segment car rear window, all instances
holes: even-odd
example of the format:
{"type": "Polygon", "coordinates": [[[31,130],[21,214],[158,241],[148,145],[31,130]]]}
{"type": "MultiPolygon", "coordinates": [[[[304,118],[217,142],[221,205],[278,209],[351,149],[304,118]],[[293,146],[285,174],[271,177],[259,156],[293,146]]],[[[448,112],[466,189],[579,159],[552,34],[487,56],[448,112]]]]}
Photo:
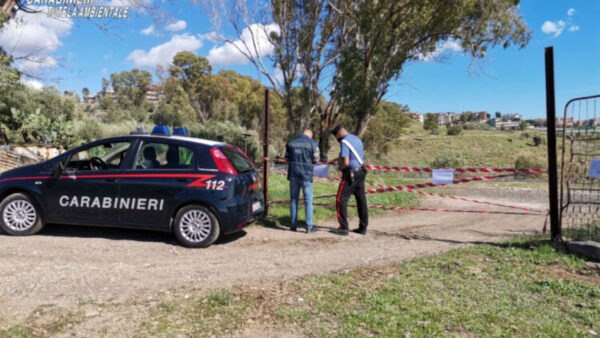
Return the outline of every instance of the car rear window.
{"type": "Polygon", "coordinates": [[[241,153],[238,149],[232,146],[226,146],[219,149],[223,152],[223,153],[229,160],[236,170],[241,173],[242,172],[250,171],[255,169],[254,165],[248,158],[245,154],[241,153]]]}

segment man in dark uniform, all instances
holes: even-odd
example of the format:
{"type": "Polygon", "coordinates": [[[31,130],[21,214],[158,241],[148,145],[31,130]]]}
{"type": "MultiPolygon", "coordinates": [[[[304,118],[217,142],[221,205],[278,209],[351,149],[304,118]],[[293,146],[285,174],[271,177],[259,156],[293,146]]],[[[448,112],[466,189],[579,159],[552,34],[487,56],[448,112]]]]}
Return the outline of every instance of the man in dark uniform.
{"type": "Polygon", "coordinates": [[[309,129],[305,129],[301,135],[288,142],[286,146],[286,159],[288,163],[288,178],[290,185],[290,205],[291,225],[290,230],[297,231],[297,215],[300,189],[302,190],[305,204],[305,211],[306,229],[307,233],[315,231],[313,220],[313,165],[319,160],[319,149],[317,144],[312,138],[314,133],[309,129]]]}
{"type": "Polygon", "coordinates": [[[365,192],[365,179],[367,171],[364,165],[364,148],[361,139],[355,135],[348,133],[342,125],[338,124],[331,131],[340,144],[339,168],[342,172],[342,177],[336,198],[336,208],[339,227],[332,232],[341,235],[348,235],[347,205],[350,195],[354,195],[357,204],[359,220],[359,227],[352,231],[360,234],[365,235],[367,230],[368,222],[368,207],[365,192]]]}

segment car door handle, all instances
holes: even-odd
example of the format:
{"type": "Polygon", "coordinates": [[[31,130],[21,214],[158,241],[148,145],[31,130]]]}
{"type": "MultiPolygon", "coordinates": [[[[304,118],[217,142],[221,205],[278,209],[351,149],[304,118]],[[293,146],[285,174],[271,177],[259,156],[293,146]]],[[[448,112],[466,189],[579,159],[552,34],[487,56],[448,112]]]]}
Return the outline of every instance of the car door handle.
{"type": "Polygon", "coordinates": [[[108,178],[107,177],[106,182],[117,182],[117,179],[115,178],[108,178]]]}

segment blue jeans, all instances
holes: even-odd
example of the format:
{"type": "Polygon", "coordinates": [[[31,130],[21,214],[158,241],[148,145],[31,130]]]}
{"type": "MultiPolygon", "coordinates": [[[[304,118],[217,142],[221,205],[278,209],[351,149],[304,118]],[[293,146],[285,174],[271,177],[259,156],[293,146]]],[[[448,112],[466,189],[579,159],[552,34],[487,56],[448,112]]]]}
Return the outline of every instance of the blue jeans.
{"type": "Polygon", "coordinates": [[[290,180],[290,201],[291,226],[293,228],[297,227],[298,219],[298,206],[300,190],[302,189],[304,198],[305,206],[305,215],[306,225],[308,230],[312,229],[313,225],[313,182],[300,180],[290,180]]]}

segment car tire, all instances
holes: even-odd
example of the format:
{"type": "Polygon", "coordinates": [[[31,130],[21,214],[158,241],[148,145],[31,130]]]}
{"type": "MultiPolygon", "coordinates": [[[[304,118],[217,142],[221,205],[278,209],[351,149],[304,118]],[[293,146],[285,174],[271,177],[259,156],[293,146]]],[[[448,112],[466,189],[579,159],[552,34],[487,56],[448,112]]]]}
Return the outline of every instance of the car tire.
{"type": "Polygon", "coordinates": [[[43,228],[44,222],[39,209],[33,200],[27,195],[23,193],[13,193],[5,198],[0,204],[0,226],[2,230],[11,235],[15,235],[22,236],[35,234],[43,228]]]}
{"type": "Polygon", "coordinates": [[[187,247],[198,248],[202,248],[210,246],[219,237],[220,231],[220,226],[218,221],[214,214],[207,208],[201,205],[189,205],[180,209],[177,213],[173,227],[173,231],[176,237],[181,244],[187,247]]]}

